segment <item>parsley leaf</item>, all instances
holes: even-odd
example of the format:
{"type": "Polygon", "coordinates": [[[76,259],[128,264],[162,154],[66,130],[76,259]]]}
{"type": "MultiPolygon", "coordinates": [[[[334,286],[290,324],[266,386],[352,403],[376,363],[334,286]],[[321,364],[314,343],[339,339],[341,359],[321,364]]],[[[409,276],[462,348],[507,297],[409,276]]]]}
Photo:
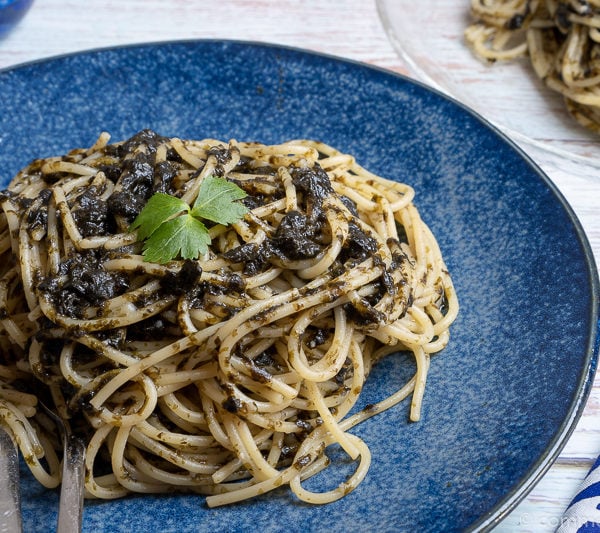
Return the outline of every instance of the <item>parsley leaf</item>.
{"type": "Polygon", "coordinates": [[[207,176],[201,183],[199,192],[193,207],[192,212],[193,216],[210,220],[225,225],[233,223],[241,219],[247,211],[245,206],[234,201],[244,198],[246,194],[243,190],[236,185],[222,178],[211,176],[207,176]]]}
{"type": "Polygon", "coordinates": [[[138,240],[144,240],[143,254],[146,261],[164,264],[178,257],[185,259],[195,259],[207,252],[211,239],[207,228],[200,218],[225,225],[234,223],[241,219],[247,211],[246,207],[237,201],[247,196],[245,192],[236,185],[222,178],[207,175],[202,182],[194,206],[190,207],[184,200],[165,193],[155,193],[150,199],[130,226],[130,231],[137,230],[138,240]]]}
{"type": "Polygon", "coordinates": [[[146,261],[161,263],[165,263],[179,255],[184,259],[194,259],[206,253],[211,240],[207,229],[202,222],[188,214],[170,219],[162,224],[146,241],[144,245],[144,257],[146,261]]]}
{"type": "Polygon", "coordinates": [[[150,199],[131,225],[130,230],[138,229],[138,239],[143,240],[149,237],[163,224],[172,217],[182,212],[189,212],[190,208],[188,204],[179,198],[163,193],[156,193],[150,199]]]}

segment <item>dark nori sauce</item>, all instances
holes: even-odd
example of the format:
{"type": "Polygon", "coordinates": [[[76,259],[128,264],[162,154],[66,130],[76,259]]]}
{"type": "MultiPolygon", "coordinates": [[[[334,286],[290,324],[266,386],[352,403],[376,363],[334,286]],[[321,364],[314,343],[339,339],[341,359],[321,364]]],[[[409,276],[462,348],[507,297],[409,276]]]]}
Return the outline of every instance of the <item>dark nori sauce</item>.
{"type": "Polygon", "coordinates": [[[229,412],[233,414],[237,413],[243,409],[243,403],[237,398],[233,397],[229,397],[222,402],[222,407],[229,412]]]}
{"type": "Polygon", "coordinates": [[[49,189],[43,189],[39,194],[35,202],[31,204],[30,209],[27,211],[26,218],[30,235],[41,229],[45,232],[47,228],[48,208],[49,201],[52,196],[52,191],[49,189]]]}
{"type": "Polygon", "coordinates": [[[564,33],[568,32],[572,24],[569,18],[572,12],[569,5],[559,1],[556,11],[555,16],[556,23],[559,30],[564,33]]]}
{"type": "Polygon", "coordinates": [[[356,203],[350,198],[344,195],[340,195],[340,199],[344,205],[349,211],[353,216],[358,217],[359,215],[356,203]]]}
{"type": "Polygon", "coordinates": [[[170,324],[159,316],[152,316],[128,326],[127,331],[127,340],[157,340],[165,338],[165,332],[170,324]]]}
{"type": "Polygon", "coordinates": [[[172,193],[172,182],[177,174],[178,168],[177,164],[167,160],[168,161],[162,161],[156,164],[154,168],[154,183],[153,192],[160,192],[168,194],[172,193]]]}
{"type": "Polygon", "coordinates": [[[505,24],[506,29],[513,31],[521,28],[523,25],[525,21],[525,15],[520,13],[516,13],[512,18],[508,20],[505,24]]]}
{"type": "Polygon", "coordinates": [[[127,140],[116,147],[117,149],[118,156],[122,158],[136,151],[141,145],[147,147],[149,153],[155,153],[158,146],[168,140],[167,138],[162,136],[150,129],[146,128],[136,133],[127,140]]]}
{"type": "Polygon", "coordinates": [[[271,248],[275,254],[291,260],[298,260],[312,258],[319,254],[322,248],[315,240],[315,236],[319,228],[306,216],[298,211],[293,210],[287,212],[281,221],[274,235],[270,240],[271,248]]]}
{"type": "Polygon", "coordinates": [[[215,158],[216,162],[215,168],[213,173],[217,176],[223,176],[225,173],[224,166],[231,160],[232,156],[231,151],[227,147],[223,146],[216,146],[210,148],[207,152],[208,157],[212,156],[215,158]]]}
{"type": "Polygon", "coordinates": [[[302,339],[304,343],[308,348],[313,349],[321,345],[326,341],[329,336],[328,331],[320,328],[312,327],[312,326],[306,329],[304,333],[302,339]]]}
{"type": "Polygon", "coordinates": [[[325,198],[334,193],[329,176],[317,162],[313,167],[292,168],[290,171],[293,183],[297,190],[303,193],[306,197],[306,214],[314,223],[322,214],[322,205],[325,198]]]}
{"type": "Polygon", "coordinates": [[[125,292],[128,287],[128,281],[125,274],[118,272],[108,272],[102,266],[102,252],[94,251],[83,251],[69,258],[60,265],[58,275],[45,278],[38,284],[37,289],[50,297],[60,314],[75,318],[83,318],[85,311],[91,306],[98,306],[108,299],[113,298],[125,292]]]}
{"type": "Polygon", "coordinates": [[[108,230],[107,224],[108,210],[107,203],[99,197],[98,189],[94,186],[91,186],[78,196],[75,203],[71,208],[74,219],[81,234],[84,238],[96,235],[105,235],[108,230]]]}
{"type": "Polygon", "coordinates": [[[125,158],[118,168],[114,166],[110,167],[108,177],[117,184],[117,189],[107,200],[108,210],[112,215],[124,217],[128,222],[132,222],[155,192],[172,193],[172,181],[176,174],[180,160],[179,156],[172,150],[168,151],[168,160],[155,163],[155,155],[157,147],[167,139],[146,128],[116,148],[118,158],[125,158]],[[143,145],[147,151],[137,151],[143,145]]]}
{"type": "Polygon", "coordinates": [[[505,28],[512,31],[518,30],[522,28],[529,15],[531,14],[531,8],[530,4],[531,2],[530,0],[526,2],[525,8],[522,13],[517,13],[510,19],[505,23],[505,28]]]}
{"type": "Polygon", "coordinates": [[[191,293],[197,290],[199,286],[199,279],[202,273],[202,269],[198,261],[190,260],[185,260],[180,270],[173,272],[170,271],[160,280],[161,288],[165,292],[179,295],[187,293],[191,293]]]}
{"type": "Polygon", "coordinates": [[[358,261],[363,261],[377,252],[377,242],[373,237],[369,236],[355,223],[351,221],[348,225],[349,233],[347,241],[345,242],[339,260],[343,263],[352,258],[358,261]]]}

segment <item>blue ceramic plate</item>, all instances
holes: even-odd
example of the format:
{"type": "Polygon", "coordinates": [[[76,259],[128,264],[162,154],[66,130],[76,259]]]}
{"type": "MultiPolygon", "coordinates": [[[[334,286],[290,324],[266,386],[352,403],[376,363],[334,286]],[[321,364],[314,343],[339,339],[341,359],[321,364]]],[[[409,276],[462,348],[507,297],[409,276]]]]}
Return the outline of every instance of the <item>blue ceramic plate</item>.
{"type": "MultiPolygon", "coordinates": [[[[0,72],[0,176],[4,182],[34,157],[62,154],[73,147],[90,145],[103,129],[119,140],[149,126],[164,135],[277,142],[298,137],[319,139],[357,156],[357,160],[373,172],[414,185],[417,205],[439,241],[456,286],[462,307],[448,348],[432,360],[421,423],[408,423],[406,402],[355,429],[372,449],[373,463],[366,480],[346,498],[326,506],[310,506],[297,502],[286,489],[233,507],[209,510],[198,495],[140,496],[117,501],[86,501],[84,531],[324,531],[448,531],[492,527],[523,497],[554,460],[575,425],[590,388],[597,359],[598,279],[590,248],[569,206],[540,170],[508,140],[469,110],[417,83],[376,68],[298,50],[238,42],[195,41],[136,46],[90,52],[35,63],[0,72]]],[[[57,493],[40,488],[22,469],[25,530],[46,531],[56,523],[57,493]]],[[[386,361],[377,367],[365,392],[365,404],[390,391],[410,370],[407,361],[386,361]]],[[[329,486],[340,481],[324,476],[319,481],[329,486]]]]}

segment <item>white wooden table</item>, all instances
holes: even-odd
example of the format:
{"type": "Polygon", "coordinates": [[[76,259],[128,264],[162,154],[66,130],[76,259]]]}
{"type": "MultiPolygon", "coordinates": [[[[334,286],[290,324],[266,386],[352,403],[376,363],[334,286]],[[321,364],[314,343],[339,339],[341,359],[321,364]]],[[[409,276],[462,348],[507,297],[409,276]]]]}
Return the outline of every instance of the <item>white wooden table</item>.
{"type": "MultiPolygon", "coordinates": [[[[267,42],[295,46],[361,61],[406,74],[408,70],[389,43],[378,16],[374,0],[145,0],[36,0],[31,10],[17,28],[0,41],[0,68],[59,54],[121,44],[193,38],[223,38],[267,42]]],[[[559,523],[561,515],[600,450],[600,380],[599,376],[577,428],[557,461],[524,501],[494,530],[498,533],[517,532],[551,532],[559,523]]],[[[558,165],[555,158],[537,150],[529,153],[560,189],[577,214],[591,243],[596,260],[600,265],[600,175],[585,175],[575,163],[563,160],[558,165]]]]}

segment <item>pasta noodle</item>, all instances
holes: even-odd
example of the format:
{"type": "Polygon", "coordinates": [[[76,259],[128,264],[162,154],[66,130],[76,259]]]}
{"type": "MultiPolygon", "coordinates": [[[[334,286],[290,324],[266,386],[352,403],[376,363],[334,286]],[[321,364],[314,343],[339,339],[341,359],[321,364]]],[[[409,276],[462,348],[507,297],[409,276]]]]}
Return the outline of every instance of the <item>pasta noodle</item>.
{"type": "Polygon", "coordinates": [[[556,0],[471,0],[471,11],[474,21],[465,31],[465,39],[477,55],[489,61],[508,60],[527,55],[537,76],[551,89],[562,95],[569,113],[582,125],[595,132],[600,132],[600,0],[573,0],[560,2],[556,0]]]}
{"type": "Polygon", "coordinates": [[[458,310],[457,297],[435,238],[416,212],[412,187],[376,176],[359,166],[353,158],[317,141],[299,140],[276,145],[166,138],[146,129],[126,141],[110,144],[106,133],[89,149],[75,149],[65,156],[36,160],[18,173],[0,197],[0,340],[3,356],[0,366],[0,419],[13,435],[35,477],[48,488],[60,484],[59,445],[37,400],[50,404],[86,443],[86,496],[105,499],[120,498],[131,492],[152,493],[182,490],[206,494],[209,506],[223,505],[258,495],[287,484],[299,499],[317,504],[333,501],[353,490],[366,474],[371,460],[368,445],[348,430],[374,415],[411,396],[410,420],[418,421],[431,355],[444,348],[458,310]],[[131,223],[151,195],[159,190],[193,203],[203,179],[210,175],[223,176],[245,190],[248,213],[237,224],[210,226],[210,251],[197,260],[174,260],[162,265],[145,261],[131,223]],[[413,354],[417,372],[392,395],[375,405],[356,405],[373,364],[400,352],[413,354]],[[320,495],[308,490],[301,483],[327,466],[326,448],[336,442],[358,464],[352,476],[339,486],[320,495]]]}

